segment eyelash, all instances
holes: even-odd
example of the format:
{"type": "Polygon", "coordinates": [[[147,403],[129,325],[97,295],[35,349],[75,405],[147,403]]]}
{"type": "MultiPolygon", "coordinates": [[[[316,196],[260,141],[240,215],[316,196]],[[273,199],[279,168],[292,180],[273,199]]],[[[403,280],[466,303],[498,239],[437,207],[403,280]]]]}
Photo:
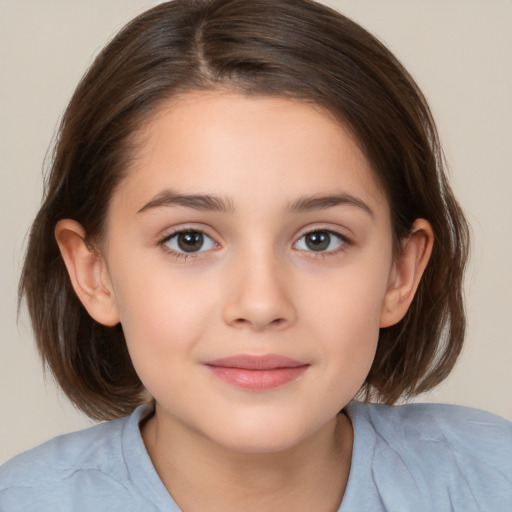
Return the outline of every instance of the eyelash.
{"type": "MultiPolygon", "coordinates": [[[[338,255],[340,253],[345,251],[352,243],[347,237],[333,230],[318,227],[318,228],[311,229],[304,233],[294,242],[293,246],[295,250],[307,254],[307,257],[314,258],[324,258],[338,255]],[[296,246],[299,242],[309,235],[323,233],[339,240],[340,246],[334,250],[326,251],[318,251],[303,249],[297,249],[296,246]]],[[[179,260],[181,259],[185,261],[188,259],[197,257],[211,249],[204,250],[200,250],[196,252],[180,252],[170,248],[167,244],[174,238],[183,234],[198,234],[208,238],[214,244],[218,247],[220,246],[214,239],[203,230],[198,228],[180,228],[164,236],[158,243],[167,253],[179,260]]]]}
{"type": "Polygon", "coordinates": [[[309,230],[302,234],[293,245],[297,245],[299,241],[303,239],[307,236],[316,233],[325,233],[332,237],[334,237],[338,239],[341,245],[335,249],[328,251],[318,251],[302,249],[294,249],[300,251],[306,253],[309,258],[328,258],[332,256],[337,256],[341,253],[346,251],[348,246],[352,245],[352,241],[347,238],[346,236],[331,229],[321,228],[323,227],[318,227],[309,230]]]}
{"type": "Polygon", "coordinates": [[[187,259],[194,258],[198,257],[201,253],[206,251],[201,251],[186,253],[188,252],[181,252],[174,250],[167,245],[172,239],[180,235],[185,234],[198,234],[208,238],[217,246],[220,246],[214,239],[203,230],[199,228],[180,228],[164,236],[158,243],[166,252],[174,257],[178,260],[186,261],[187,259]]]}

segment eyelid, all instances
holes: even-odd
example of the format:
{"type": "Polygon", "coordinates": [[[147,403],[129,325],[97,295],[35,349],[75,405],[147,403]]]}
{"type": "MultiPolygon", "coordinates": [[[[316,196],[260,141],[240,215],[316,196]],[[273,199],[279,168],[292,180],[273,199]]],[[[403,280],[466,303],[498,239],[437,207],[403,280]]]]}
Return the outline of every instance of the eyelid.
{"type": "Polygon", "coordinates": [[[327,224],[314,224],[302,229],[297,237],[297,240],[302,237],[312,233],[321,232],[326,232],[334,235],[342,239],[348,243],[353,243],[350,235],[345,234],[345,231],[352,231],[347,228],[343,228],[339,226],[334,227],[330,224],[326,223],[327,224]]]}
{"type": "Polygon", "coordinates": [[[176,250],[169,246],[168,242],[178,235],[185,233],[199,233],[211,240],[217,249],[222,245],[217,241],[216,237],[210,234],[208,229],[201,227],[189,225],[183,225],[181,226],[172,228],[171,231],[160,237],[157,244],[162,247],[166,252],[174,256],[178,259],[181,258],[185,258],[185,259],[198,257],[214,249],[214,248],[210,248],[193,252],[189,252],[176,250]]]}
{"type": "MultiPolygon", "coordinates": [[[[210,233],[211,229],[202,226],[185,224],[173,228],[158,239],[158,245],[162,247],[165,251],[178,259],[182,258],[184,259],[201,257],[213,250],[221,248],[222,244],[217,241],[218,237],[210,233]],[[191,232],[200,233],[212,241],[215,246],[207,249],[191,252],[175,250],[167,244],[169,241],[181,233],[189,233],[191,232]]],[[[293,249],[310,257],[324,257],[333,256],[345,251],[354,243],[351,238],[344,234],[341,229],[329,227],[324,224],[322,225],[315,225],[304,229],[295,239],[293,245],[293,249]],[[335,237],[340,241],[340,246],[333,249],[317,251],[305,248],[296,248],[299,241],[309,234],[323,232],[335,237]]]]}
{"type": "Polygon", "coordinates": [[[157,235],[159,242],[163,241],[170,238],[178,233],[187,232],[195,232],[202,233],[215,240],[215,242],[219,238],[215,231],[209,226],[200,222],[183,222],[167,228],[160,230],[161,235],[157,235]]]}
{"type": "Polygon", "coordinates": [[[346,250],[347,247],[354,243],[346,235],[335,229],[328,227],[319,225],[307,229],[299,235],[293,245],[294,249],[308,254],[311,258],[312,255],[320,257],[335,255],[346,250]],[[301,240],[309,234],[318,233],[320,232],[327,233],[335,237],[340,240],[340,246],[334,249],[321,251],[316,251],[309,249],[299,249],[296,247],[300,240],[301,240]]]}

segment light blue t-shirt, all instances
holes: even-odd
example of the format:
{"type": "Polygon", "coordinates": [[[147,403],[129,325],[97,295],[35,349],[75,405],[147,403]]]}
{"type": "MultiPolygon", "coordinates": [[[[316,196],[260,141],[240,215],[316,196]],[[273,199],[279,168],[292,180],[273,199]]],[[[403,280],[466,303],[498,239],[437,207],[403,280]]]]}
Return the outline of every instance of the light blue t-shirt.
{"type": "MultiPolygon", "coordinates": [[[[416,404],[398,407],[363,404],[352,401],[345,409],[353,424],[355,433],[352,462],[348,484],[339,512],[512,512],[512,423],[485,412],[469,408],[431,404],[416,404]]],[[[0,467],[0,512],[148,512],[157,511],[176,512],[180,510],[160,480],[149,457],[140,434],[139,423],[152,410],[147,406],[141,406],[129,417],[98,425],[83,431],[58,437],[36,448],[19,455],[0,467]]]]}

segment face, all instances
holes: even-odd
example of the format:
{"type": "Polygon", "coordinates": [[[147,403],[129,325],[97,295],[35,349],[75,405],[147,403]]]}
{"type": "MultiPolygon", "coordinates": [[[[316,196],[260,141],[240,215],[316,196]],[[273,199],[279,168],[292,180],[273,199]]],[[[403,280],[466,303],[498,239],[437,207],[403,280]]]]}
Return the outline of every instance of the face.
{"type": "Polygon", "coordinates": [[[368,163],[348,132],[319,108],[287,99],[255,98],[213,92],[192,94],[174,99],[158,112],[142,135],[140,149],[127,176],[113,196],[109,212],[104,257],[115,302],[135,369],[157,403],[157,415],[164,421],[232,449],[246,451],[276,451],[295,445],[329,424],[363,384],[374,357],[385,299],[393,270],[391,226],[388,205],[368,163]]]}

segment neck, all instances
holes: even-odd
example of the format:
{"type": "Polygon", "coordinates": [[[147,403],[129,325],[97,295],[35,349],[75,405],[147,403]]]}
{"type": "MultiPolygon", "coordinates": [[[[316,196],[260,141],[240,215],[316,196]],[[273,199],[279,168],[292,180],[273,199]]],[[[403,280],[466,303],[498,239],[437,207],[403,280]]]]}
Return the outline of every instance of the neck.
{"type": "Polygon", "coordinates": [[[337,511],[344,493],[349,474],[353,440],[353,433],[350,421],[343,413],[332,420],[313,435],[294,446],[283,451],[268,453],[247,453],[230,450],[179,425],[168,426],[157,412],[142,428],[142,434],[149,454],[162,481],[180,508],[186,512],[204,511],[215,512],[219,511],[226,512],[243,510],[247,512],[259,512],[281,510],[332,512],[337,511]]]}

